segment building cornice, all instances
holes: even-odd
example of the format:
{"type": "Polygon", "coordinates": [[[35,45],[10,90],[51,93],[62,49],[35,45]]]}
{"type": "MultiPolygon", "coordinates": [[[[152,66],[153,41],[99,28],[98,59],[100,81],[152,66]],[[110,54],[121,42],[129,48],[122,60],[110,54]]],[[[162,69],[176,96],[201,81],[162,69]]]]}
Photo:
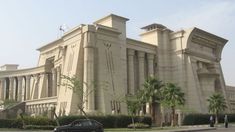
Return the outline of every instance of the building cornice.
{"type": "Polygon", "coordinates": [[[24,76],[36,74],[43,73],[45,72],[45,67],[44,65],[42,66],[32,68],[24,69],[14,70],[8,71],[10,70],[6,71],[0,71],[0,78],[11,77],[20,76],[24,76]]]}
{"type": "Polygon", "coordinates": [[[41,51],[45,50],[54,46],[55,46],[60,43],[63,42],[63,39],[61,38],[58,39],[53,41],[35,50],[41,51]]]}
{"type": "Polygon", "coordinates": [[[194,28],[191,34],[192,34],[190,39],[191,41],[192,42],[203,45],[204,46],[216,49],[217,48],[221,48],[222,51],[222,49],[227,42],[228,40],[225,39],[210,33],[197,28],[194,28]]]}
{"type": "Polygon", "coordinates": [[[138,51],[142,51],[148,53],[156,54],[157,52],[157,46],[151,44],[136,40],[128,38],[127,39],[127,48],[129,49],[133,49],[138,51]]]}
{"type": "Polygon", "coordinates": [[[98,24],[94,25],[96,26],[96,31],[99,33],[103,33],[104,34],[114,36],[112,35],[116,36],[121,34],[122,33],[118,31],[118,29],[110,27],[105,26],[103,25],[98,24]]]}
{"type": "Polygon", "coordinates": [[[94,22],[94,24],[100,23],[101,21],[105,21],[107,19],[111,17],[112,18],[118,18],[119,20],[128,21],[129,19],[124,17],[113,14],[109,14],[111,15],[108,15],[94,22]]]}

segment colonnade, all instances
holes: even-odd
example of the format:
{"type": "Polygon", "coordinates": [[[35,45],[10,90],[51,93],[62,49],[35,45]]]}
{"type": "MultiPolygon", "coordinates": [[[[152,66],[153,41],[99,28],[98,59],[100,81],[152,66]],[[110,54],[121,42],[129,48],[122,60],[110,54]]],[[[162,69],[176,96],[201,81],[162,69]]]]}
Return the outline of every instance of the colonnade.
{"type": "MultiPolygon", "coordinates": [[[[138,89],[142,89],[143,87],[144,82],[147,76],[148,77],[153,77],[155,73],[154,72],[154,59],[155,55],[150,53],[148,53],[141,51],[137,51],[133,49],[129,49],[127,50],[127,54],[128,60],[127,58],[128,74],[128,94],[135,95],[138,89]]],[[[148,102],[146,105],[146,113],[149,114],[150,114],[150,110],[148,102]]]]}
{"type": "Polygon", "coordinates": [[[128,94],[130,94],[134,95],[139,88],[140,90],[143,86],[144,80],[145,82],[146,77],[154,76],[154,54],[148,53],[141,51],[136,51],[133,49],[128,49],[127,53],[128,57],[128,63],[127,61],[128,67],[128,94]],[[146,64],[147,61],[147,66],[146,64]],[[137,82],[139,83],[136,83],[137,82]]]}
{"type": "Polygon", "coordinates": [[[15,75],[9,74],[9,76],[5,77],[0,77],[0,100],[4,101],[4,100],[8,99],[9,100],[14,100],[18,102],[22,102],[24,101],[38,99],[48,97],[57,96],[58,88],[58,84],[60,83],[60,79],[61,73],[60,67],[56,67],[51,70],[51,72],[46,72],[36,73],[25,75],[15,75]]]}

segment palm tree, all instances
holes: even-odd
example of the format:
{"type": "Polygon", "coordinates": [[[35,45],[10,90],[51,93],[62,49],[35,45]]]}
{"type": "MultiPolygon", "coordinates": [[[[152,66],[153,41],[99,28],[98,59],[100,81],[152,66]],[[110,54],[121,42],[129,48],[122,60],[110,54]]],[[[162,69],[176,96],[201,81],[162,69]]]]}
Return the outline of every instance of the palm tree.
{"type": "Polygon", "coordinates": [[[128,113],[129,114],[131,115],[133,127],[134,127],[134,130],[136,130],[135,124],[134,117],[137,111],[141,109],[142,105],[142,102],[141,104],[140,100],[137,99],[137,96],[133,95],[127,95],[125,101],[127,105],[128,113]]]}
{"type": "MultiPolygon", "coordinates": [[[[160,105],[161,95],[161,90],[164,86],[163,82],[161,80],[157,80],[159,79],[152,77],[148,77],[150,78],[146,79],[143,85],[144,88],[139,90],[138,97],[142,103],[143,104],[149,103],[150,105],[151,111],[150,109],[151,116],[153,120],[154,123],[155,121],[157,125],[161,125],[160,124],[159,120],[157,120],[156,113],[156,109],[157,105],[159,110],[160,109],[160,105]]],[[[159,115],[158,117],[160,117],[159,115]]]]}
{"type": "Polygon", "coordinates": [[[173,83],[167,83],[164,89],[163,90],[163,95],[164,95],[163,99],[163,103],[171,108],[171,112],[172,116],[171,121],[171,126],[174,126],[175,124],[175,111],[176,107],[180,105],[184,105],[185,101],[184,94],[181,90],[180,87],[179,87],[173,83]]]}
{"type": "Polygon", "coordinates": [[[227,108],[225,99],[223,95],[219,93],[215,93],[211,95],[207,100],[209,103],[209,107],[208,105],[209,112],[213,112],[211,113],[215,114],[215,123],[218,124],[218,117],[219,113],[223,111],[227,108]]]}

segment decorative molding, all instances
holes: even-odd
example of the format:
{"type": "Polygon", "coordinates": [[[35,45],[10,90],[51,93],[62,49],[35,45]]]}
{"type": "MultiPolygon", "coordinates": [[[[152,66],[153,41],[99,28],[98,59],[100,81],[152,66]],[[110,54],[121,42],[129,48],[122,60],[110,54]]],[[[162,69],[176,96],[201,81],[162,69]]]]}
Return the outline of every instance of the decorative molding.
{"type": "Polygon", "coordinates": [[[147,53],[156,54],[157,54],[157,46],[150,44],[135,40],[131,39],[128,38],[127,41],[127,47],[125,48],[132,49],[138,51],[142,51],[147,53]]]}
{"type": "Polygon", "coordinates": [[[106,41],[103,43],[105,47],[109,50],[112,45],[110,42],[106,41]]]}
{"type": "Polygon", "coordinates": [[[45,66],[43,66],[45,65],[33,68],[25,69],[10,71],[0,71],[0,78],[2,78],[12,76],[24,76],[36,74],[45,72],[45,66]]]}
{"type": "Polygon", "coordinates": [[[204,37],[203,37],[200,35],[193,35],[192,38],[192,42],[194,42],[198,44],[202,44],[200,45],[205,46],[212,48],[216,48],[216,45],[221,44],[217,42],[212,40],[212,39],[204,37]]]}
{"type": "Polygon", "coordinates": [[[204,38],[211,40],[214,42],[217,42],[215,43],[223,45],[228,41],[225,39],[220,37],[207,32],[199,29],[197,28],[195,28],[194,33],[195,35],[203,37],[201,36],[204,36],[204,38]]]}

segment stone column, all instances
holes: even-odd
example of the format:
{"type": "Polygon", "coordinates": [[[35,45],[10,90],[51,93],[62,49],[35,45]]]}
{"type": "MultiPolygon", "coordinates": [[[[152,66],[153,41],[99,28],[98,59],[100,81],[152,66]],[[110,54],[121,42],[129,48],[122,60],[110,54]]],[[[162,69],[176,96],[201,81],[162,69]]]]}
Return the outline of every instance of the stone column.
{"type": "Polygon", "coordinates": [[[14,98],[14,78],[13,77],[9,77],[9,100],[13,100],[14,98]]]}
{"type": "Polygon", "coordinates": [[[18,96],[18,88],[17,90],[18,86],[18,82],[17,77],[13,77],[13,100],[17,100],[18,96]]]}
{"type": "Polygon", "coordinates": [[[49,76],[49,74],[48,73],[44,73],[44,81],[45,79],[44,83],[45,81],[44,85],[45,89],[43,97],[49,97],[49,88],[48,90],[49,86],[49,82],[48,84],[49,80],[48,82],[49,76]]]}
{"type": "MultiPolygon", "coordinates": [[[[154,77],[154,68],[153,64],[154,60],[154,54],[149,54],[148,52],[147,56],[148,64],[148,77],[154,77]]],[[[146,114],[150,114],[150,107],[149,103],[146,103],[146,114]]]]}
{"type": "Polygon", "coordinates": [[[147,54],[148,66],[148,77],[154,77],[154,54],[147,54]]]}
{"type": "Polygon", "coordinates": [[[29,76],[26,76],[26,100],[30,100],[30,83],[31,75],[27,75],[29,76]]]}
{"type": "Polygon", "coordinates": [[[135,93],[135,86],[134,71],[134,59],[135,51],[132,49],[128,49],[128,86],[129,92],[128,90],[129,94],[130,94],[134,95],[135,93]]]}
{"type": "Polygon", "coordinates": [[[3,100],[1,101],[5,100],[6,95],[5,97],[6,92],[5,79],[6,78],[1,78],[0,81],[1,81],[0,92],[0,100],[3,100]]]}
{"type": "Polygon", "coordinates": [[[57,90],[56,96],[60,95],[59,94],[59,92],[58,94],[59,90],[61,83],[60,85],[61,75],[61,69],[59,65],[57,68],[57,88],[56,92],[57,90]]]}
{"type": "Polygon", "coordinates": [[[18,91],[17,95],[18,93],[17,100],[18,101],[20,101],[20,103],[23,99],[23,95],[22,82],[23,77],[22,76],[18,76],[20,77],[17,77],[18,83],[18,91]]]}
{"type": "Polygon", "coordinates": [[[94,58],[95,54],[94,51],[95,50],[94,43],[95,45],[94,36],[94,32],[90,31],[92,30],[96,30],[91,27],[93,26],[87,26],[85,30],[88,30],[85,32],[84,39],[84,73],[83,77],[84,81],[85,84],[83,85],[84,93],[85,94],[84,99],[88,102],[86,103],[85,104],[85,110],[87,110],[89,112],[94,112],[95,108],[95,99],[94,82],[94,58]],[[87,99],[86,97],[87,94],[87,99]]]}
{"type": "Polygon", "coordinates": [[[57,68],[53,68],[52,71],[52,96],[56,96],[57,94],[57,68]]]}
{"type": "Polygon", "coordinates": [[[144,63],[145,57],[145,53],[141,51],[138,51],[138,56],[139,70],[139,89],[143,88],[143,84],[145,80],[145,68],[144,63]]]}

